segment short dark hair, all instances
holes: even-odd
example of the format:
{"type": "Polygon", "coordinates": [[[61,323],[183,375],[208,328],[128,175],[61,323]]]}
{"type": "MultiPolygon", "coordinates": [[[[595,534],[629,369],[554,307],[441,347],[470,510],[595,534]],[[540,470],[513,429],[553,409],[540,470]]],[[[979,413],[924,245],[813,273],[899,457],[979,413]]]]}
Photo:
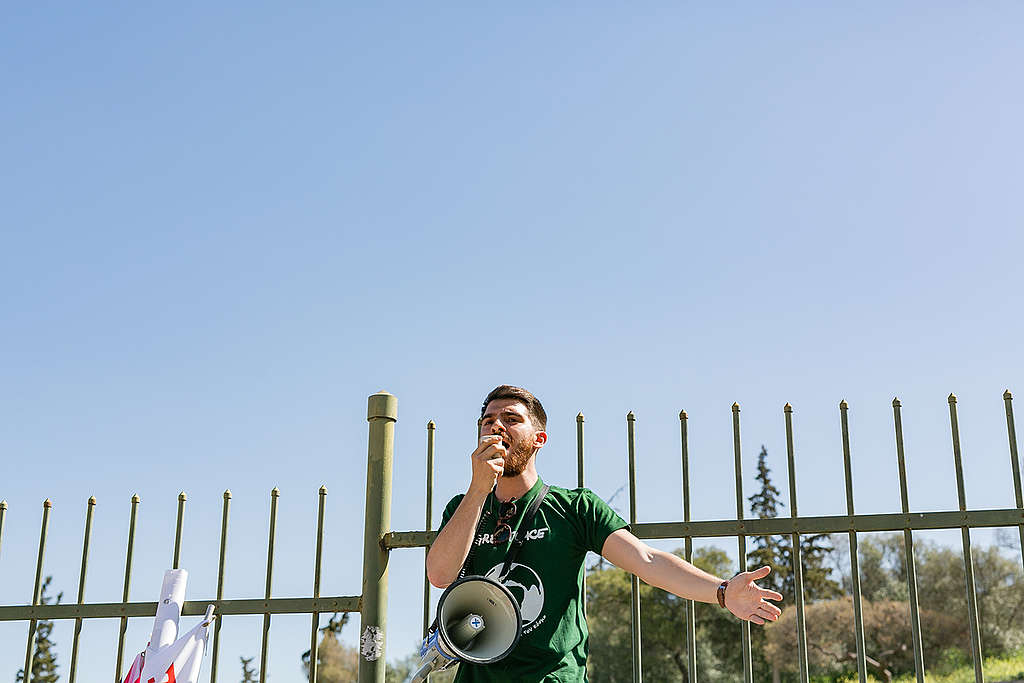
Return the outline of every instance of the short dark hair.
{"type": "Polygon", "coordinates": [[[540,401],[529,391],[523,388],[509,385],[500,385],[491,391],[486,397],[481,408],[481,419],[484,414],[489,403],[495,400],[506,399],[512,399],[523,403],[532,422],[542,431],[546,431],[546,424],[547,418],[546,413],[540,401]]]}

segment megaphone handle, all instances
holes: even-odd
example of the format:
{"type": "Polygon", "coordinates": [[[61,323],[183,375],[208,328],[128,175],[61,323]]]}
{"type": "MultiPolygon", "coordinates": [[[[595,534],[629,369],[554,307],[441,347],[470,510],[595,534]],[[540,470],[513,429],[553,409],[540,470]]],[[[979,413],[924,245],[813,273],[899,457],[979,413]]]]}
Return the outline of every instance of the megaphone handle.
{"type": "Polygon", "coordinates": [[[427,680],[427,678],[433,669],[432,662],[428,662],[421,667],[411,678],[408,683],[422,683],[427,680]]]}

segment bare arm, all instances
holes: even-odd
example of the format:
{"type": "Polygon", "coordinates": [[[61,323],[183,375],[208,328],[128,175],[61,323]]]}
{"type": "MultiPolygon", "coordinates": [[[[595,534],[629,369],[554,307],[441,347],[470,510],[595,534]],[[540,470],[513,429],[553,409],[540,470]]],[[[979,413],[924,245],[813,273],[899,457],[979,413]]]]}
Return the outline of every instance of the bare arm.
{"type": "Polygon", "coordinates": [[[473,542],[476,528],[480,518],[482,506],[489,492],[475,493],[471,491],[464,497],[448,522],[439,533],[429,550],[426,563],[428,580],[437,588],[445,588],[455,581],[473,542]]]}
{"type": "MultiPolygon", "coordinates": [[[[707,603],[717,603],[717,587],[723,580],[707,573],[673,554],[652,548],[638,539],[626,529],[620,529],[606,538],[601,555],[617,566],[635,575],[645,582],[681,597],[707,603]]],[[[778,607],[765,600],[781,600],[782,596],[775,592],[759,588],[753,582],[769,573],[770,567],[763,567],[752,572],[743,572],[730,580],[725,597],[726,607],[737,617],[763,625],[767,620],[776,621],[781,611],[778,607]]]]}
{"type": "Polygon", "coordinates": [[[505,449],[498,435],[482,436],[477,448],[471,455],[472,477],[469,489],[450,519],[440,532],[431,546],[427,556],[427,577],[431,584],[443,589],[455,581],[472,545],[484,502],[494,486],[498,476],[503,472],[505,449]]]}

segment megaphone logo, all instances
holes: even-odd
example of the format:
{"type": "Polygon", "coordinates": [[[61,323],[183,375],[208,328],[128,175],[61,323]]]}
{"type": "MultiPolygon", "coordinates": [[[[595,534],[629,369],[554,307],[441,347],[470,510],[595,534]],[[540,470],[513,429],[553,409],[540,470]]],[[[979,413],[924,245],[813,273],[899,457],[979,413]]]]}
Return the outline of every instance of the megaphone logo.
{"type": "Polygon", "coordinates": [[[440,597],[434,625],[420,647],[421,665],[410,679],[410,683],[421,683],[431,671],[445,669],[459,661],[481,664],[490,664],[505,658],[515,647],[522,633],[523,621],[518,602],[510,590],[493,578],[482,576],[467,576],[451,584],[440,597]]]}

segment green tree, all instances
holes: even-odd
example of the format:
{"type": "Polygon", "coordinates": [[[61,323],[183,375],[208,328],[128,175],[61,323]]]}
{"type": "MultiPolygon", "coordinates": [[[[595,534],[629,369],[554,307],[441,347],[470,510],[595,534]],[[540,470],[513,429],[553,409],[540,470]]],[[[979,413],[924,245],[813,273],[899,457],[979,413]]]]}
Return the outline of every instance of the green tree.
{"type": "MultiPolygon", "coordinates": [[[[29,683],[55,683],[59,680],[58,665],[56,660],[55,643],[52,639],[53,622],[49,620],[41,620],[37,622],[35,635],[34,652],[31,669],[31,675],[29,683]]],[[[53,576],[47,576],[41,586],[40,599],[40,604],[48,604],[54,599],[46,595],[53,576]]],[[[15,680],[20,682],[25,680],[25,669],[19,669],[15,680]]],[[[56,595],[56,604],[62,599],[63,593],[56,595]]]]}
{"type": "MultiPolygon", "coordinates": [[[[822,601],[807,605],[805,611],[808,663],[812,674],[837,677],[856,673],[856,644],[853,627],[854,616],[852,599],[848,596],[839,599],[822,601]]],[[[888,601],[863,601],[863,614],[867,664],[874,676],[887,680],[896,675],[913,673],[914,666],[908,605],[904,602],[888,601]]],[[[921,619],[926,667],[944,651],[952,647],[963,647],[967,642],[966,622],[944,612],[921,609],[921,619]]],[[[794,673],[799,669],[793,654],[797,647],[796,609],[792,607],[784,611],[778,622],[767,625],[764,630],[766,638],[765,654],[772,666],[783,672],[794,673]]]]}
{"type": "MultiPolygon", "coordinates": [[[[1024,608],[1024,577],[1019,560],[1005,556],[997,545],[984,548],[973,548],[973,560],[983,655],[1004,655],[1024,646],[1024,629],[1021,618],[1024,608]]],[[[918,595],[921,608],[953,614],[964,624],[968,624],[968,612],[963,550],[939,546],[933,543],[915,543],[915,554],[917,559],[918,595]]]]}
{"type": "MultiPolygon", "coordinates": [[[[641,582],[641,652],[644,680],[686,682],[699,680],[720,683],[736,680],[743,673],[738,644],[740,636],[739,621],[715,605],[696,603],[697,676],[693,677],[686,667],[685,612],[683,599],[641,582]]],[[[588,677],[592,683],[609,683],[631,680],[632,652],[630,605],[631,595],[629,574],[619,569],[611,567],[592,571],[587,580],[589,642],[588,677]]],[[[694,565],[716,575],[730,575],[734,569],[727,555],[717,548],[701,548],[694,552],[694,565]]]]}
{"type": "MultiPolygon", "coordinates": [[[[748,567],[771,566],[771,573],[759,582],[760,586],[783,593],[785,601],[792,599],[792,592],[786,584],[792,574],[791,561],[787,561],[791,556],[791,544],[788,537],[780,536],[754,536],[752,539],[754,548],[746,554],[748,567]]],[[[767,448],[762,444],[758,459],[758,473],[756,479],[760,484],[760,490],[749,498],[751,513],[759,519],[777,518],[779,509],[785,505],[779,498],[781,492],[771,483],[771,471],[767,464],[767,448]]]]}
{"type": "MultiPolygon", "coordinates": [[[[339,616],[336,612],[330,619],[326,625],[320,628],[321,635],[317,651],[317,679],[319,683],[354,683],[358,679],[359,656],[356,648],[343,644],[339,639],[340,633],[349,620],[349,613],[343,613],[339,616]]],[[[310,676],[310,668],[311,652],[308,650],[301,655],[303,675],[308,680],[310,676]]]]}
{"type": "MultiPolygon", "coordinates": [[[[842,589],[839,583],[832,578],[833,569],[832,554],[834,550],[830,536],[825,533],[800,536],[801,563],[803,580],[803,594],[805,602],[831,599],[842,595],[842,589]]],[[[747,553],[747,566],[753,568],[765,565],[771,566],[772,572],[759,585],[783,593],[783,605],[795,602],[795,575],[793,571],[793,549],[791,536],[754,536],[754,549],[747,553]]],[[[779,498],[780,491],[771,483],[771,471],[767,464],[768,452],[763,444],[758,459],[758,474],[756,479],[761,485],[760,491],[749,497],[751,513],[762,519],[777,517],[779,509],[786,506],[779,498]]]]}
{"type": "MultiPolygon", "coordinates": [[[[1024,627],[1019,616],[1024,612],[1024,574],[1018,559],[1007,555],[999,544],[985,548],[973,547],[975,583],[978,599],[979,620],[984,655],[1006,655],[1024,646],[1024,627]]],[[[963,554],[961,550],[941,546],[925,539],[915,539],[915,554],[919,606],[922,610],[951,615],[955,618],[958,631],[966,640],[968,614],[963,554]]],[[[909,619],[906,555],[902,533],[866,534],[858,541],[858,556],[863,600],[873,602],[896,601],[903,605],[906,623],[909,619]]],[[[926,668],[931,669],[943,662],[941,658],[930,659],[929,644],[925,642],[926,668]]],[[[852,583],[847,565],[843,578],[843,585],[852,591],[852,583]]],[[[969,658],[969,647],[959,648],[961,658],[969,658]]],[[[922,629],[925,639],[931,637],[926,629],[922,629]]]]}
{"type": "Polygon", "coordinates": [[[242,676],[241,683],[255,683],[258,679],[256,670],[251,667],[254,657],[246,658],[240,656],[240,660],[242,669],[242,676]]]}

